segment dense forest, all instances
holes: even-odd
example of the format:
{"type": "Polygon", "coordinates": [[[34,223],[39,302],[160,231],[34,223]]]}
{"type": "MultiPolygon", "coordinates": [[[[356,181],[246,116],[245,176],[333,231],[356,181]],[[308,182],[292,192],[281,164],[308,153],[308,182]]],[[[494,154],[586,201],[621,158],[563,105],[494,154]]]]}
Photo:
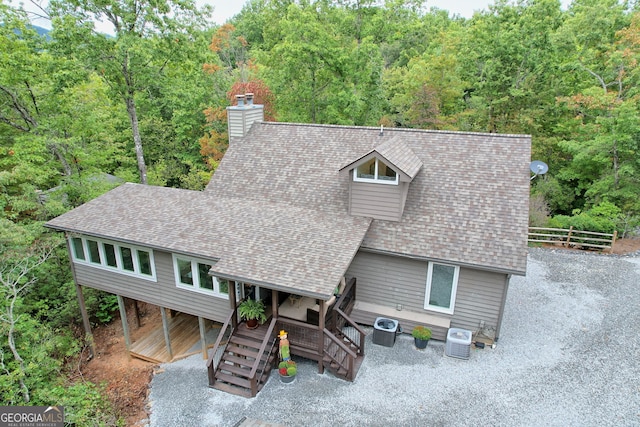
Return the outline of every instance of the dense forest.
{"type": "MultiPolygon", "coordinates": [[[[532,134],[532,158],[547,162],[550,172],[531,181],[531,225],[569,226],[595,231],[629,233],[639,225],[640,142],[640,15],[635,3],[612,0],[575,0],[565,11],[558,0],[499,1],[470,19],[450,16],[447,11],[429,9],[427,0],[252,0],[227,25],[210,25],[211,9],[197,8],[192,0],[53,0],[37,13],[51,21],[51,32],[39,35],[24,11],[0,0],[0,335],[0,404],[58,404],[66,406],[68,421],[81,425],[123,424],[97,385],[71,378],[68,366],[87,354],[63,237],[43,229],[42,223],[126,181],[202,190],[225,152],[227,142],[225,109],[237,93],[254,92],[271,120],[295,122],[532,134]],[[112,35],[100,34],[93,25],[97,21],[111,23],[112,35]]],[[[117,305],[113,296],[86,289],[92,323],[109,322],[117,305]]]]}

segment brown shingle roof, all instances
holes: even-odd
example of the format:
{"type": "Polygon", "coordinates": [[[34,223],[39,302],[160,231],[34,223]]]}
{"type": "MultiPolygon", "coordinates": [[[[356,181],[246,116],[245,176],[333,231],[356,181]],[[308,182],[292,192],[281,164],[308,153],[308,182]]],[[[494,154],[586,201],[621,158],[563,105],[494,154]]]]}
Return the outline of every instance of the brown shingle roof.
{"type": "MultiPolygon", "coordinates": [[[[309,295],[328,296],[349,265],[358,248],[519,274],[526,273],[530,144],[529,136],[389,129],[381,136],[377,128],[276,123],[255,123],[246,137],[234,140],[205,192],[126,184],[47,223],[51,227],[218,260],[213,270],[217,275],[282,289],[294,289],[309,295]],[[399,153],[411,151],[423,165],[410,184],[403,216],[399,222],[348,216],[348,185],[350,177],[338,173],[341,166],[378,147],[383,151],[390,140],[398,140],[399,153]]],[[[417,162],[410,156],[397,161],[410,171],[416,168],[417,162]]]]}
{"type": "Polygon", "coordinates": [[[402,141],[424,164],[410,185],[403,216],[400,222],[374,220],[363,242],[363,248],[524,275],[526,268],[530,147],[530,136],[396,129],[386,129],[381,136],[378,128],[319,125],[307,125],[265,122],[254,125],[246,137],[233,142],[207,189],[220,196],[234,196],[259,203],[266,201],[280,201],[330,213],[342,214],[348,210],[348,177],[339,175],[340,168],[392,139],[402,141]]]}
{"type": "Polygon", "coordinates": [[[234,197],[219,197],[211,192],[199,192],[127,183],[47,223],[49,227],[101,237],[220,261],[212,269],[220,276],[281,289],[292,288],[309,295],[320,296],[330,295],[354,257],[370,224],[371,219],[337,215],[278,202],[265,201],[260,204],[234,197]]]}

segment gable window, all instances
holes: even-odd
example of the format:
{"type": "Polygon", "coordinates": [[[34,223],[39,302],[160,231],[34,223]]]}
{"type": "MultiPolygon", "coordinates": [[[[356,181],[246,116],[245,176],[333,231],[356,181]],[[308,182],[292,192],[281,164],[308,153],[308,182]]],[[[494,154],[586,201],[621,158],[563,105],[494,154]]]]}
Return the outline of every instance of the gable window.
{"type": "Polygon", "coordinates": [[[155,271],[153,259],[153,252],[149,250],[95,238],[79,237],[72,237],[70,240],[71,252],[73,261],[81,264],[85,264],[155,281],[155,271]]]}
{"type": "Polygon", "coordinates": [[[174,254],[173,259],[174,269],[176,281],[176,286],[181,288],[188,289],[217,296],[224,298],[228,298],[228,283],[225,281],[219,281],[208,273],[212,266],[211,262],[174,254]]]}
{"type": "Polygon", "coordinates": [[[356,167],[354,170],[354,181],[367,182],[372,182],[388,184],[398,184],[398,173],[378,158],[373,158],[356,167]]]}
{"type": "Polygon", "coordinates": [[[459,273],[459,267],[444,264],[440,264],[431,262],[428,266],[426,289],[424,308],[430,310],[449,314],[453,314],[454,310],[456,292],[459,273]]]}

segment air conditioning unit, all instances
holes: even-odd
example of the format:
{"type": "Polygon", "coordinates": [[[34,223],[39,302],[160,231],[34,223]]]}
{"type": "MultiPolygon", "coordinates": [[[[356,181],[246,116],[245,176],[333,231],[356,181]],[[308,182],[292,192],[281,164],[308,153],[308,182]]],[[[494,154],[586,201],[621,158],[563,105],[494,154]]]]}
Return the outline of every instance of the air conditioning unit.
{"type": "Polygon", "coordinates": [[[470,349],[472,338],[472,331],[456,328],[450,328],[447,334],[445,350],[445,354],[450,357],[454,357],[464,359],[469,359],[470,355],[470,349]]]}

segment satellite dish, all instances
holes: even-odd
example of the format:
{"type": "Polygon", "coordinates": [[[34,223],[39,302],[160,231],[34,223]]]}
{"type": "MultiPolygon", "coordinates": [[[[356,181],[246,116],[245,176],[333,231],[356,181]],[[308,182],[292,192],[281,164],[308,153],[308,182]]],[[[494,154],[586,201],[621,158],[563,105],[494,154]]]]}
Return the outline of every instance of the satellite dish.
{"type": "Polygon", "coordinates": [[[530,163],[530,169],[534,174],[534,176],[530,178],[532,180],[538,175],[542,175],[546,173],[547,172],[549,168],[547,164],[542,161],[536,160],[535,160],[530,163]]]}

